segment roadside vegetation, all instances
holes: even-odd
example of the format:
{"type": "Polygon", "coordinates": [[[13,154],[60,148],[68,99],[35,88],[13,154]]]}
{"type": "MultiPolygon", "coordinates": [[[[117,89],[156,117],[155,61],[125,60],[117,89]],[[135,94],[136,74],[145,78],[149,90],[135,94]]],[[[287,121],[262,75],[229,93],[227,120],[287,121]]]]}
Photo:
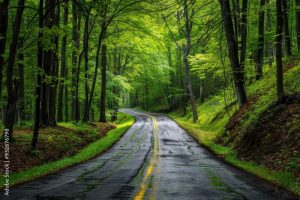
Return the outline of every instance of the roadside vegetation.
{"type": "MultiPolygon", "coordinates": [[[[132,116],[122,113],[118,113],[118,120],[113,123],[101,123],[97,122],[87,125],[75,125],[71,123],[61,123],[55,128],[49,128],[41,129],[41,137],[39,147],[36,151],[30,151],[28,144],[31,138],[31,128],[25,129],[17,129],[16,132],[15,142],[10,147],[11,154],[10,173],[10,185],[12,186],[16,184],[32,180],[48,174],[53,173],[76,164],[86,161],[100,154],[109,148],[120,139],[120,138],[134,122],[134,118],[132,116]]],[[[4,177],[1,175],[0,182],[2,188],[4,183],[4,177]]]]}
{"type": "Polygon", "coordinates": [[[267,68],[265,75],[261,80],[247,86],[249,98],[249,102],[239,109],[236,103],[226,103],[222,93],[209,97],[206,102],[197,104],[197,109],[200,114],[197,123],[193,123],[193,119],[191,113],[184,115],[180,112],[174,112],[169,114],[174,120],[201,144],[220,157],[231,164],[294,192],[300,195],[300,159],[299,155],[300,151],[299,141],[300,135],[300,78],[300,64],[285,65],[285,71],[284,78],[289,81],[285,81],[285,87],[287,94],[285,101],[280,103],[277,102],[276,93],[276,82],[273,68],[267,68]]]}

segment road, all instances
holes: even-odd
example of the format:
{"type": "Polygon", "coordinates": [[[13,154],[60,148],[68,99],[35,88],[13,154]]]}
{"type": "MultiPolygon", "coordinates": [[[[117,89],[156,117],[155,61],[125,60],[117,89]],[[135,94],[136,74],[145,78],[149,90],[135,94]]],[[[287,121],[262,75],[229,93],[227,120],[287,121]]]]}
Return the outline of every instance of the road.
{"type": "Polygon", "coordinates": [[[276,190],[252,176],[225,164],[217,159],[203,148],[173,121],[164,115],[154,114],[148,114],[131,110],[122,111],[136,116],[136,122],[113,147],[101,155],[87,162],[44,177],[32,182],[21,185],[11,189],[9,199],[65,200],[72,199],[90,199],[94,200],[109,199],[135,199],[179,200],[184,199],[190,200],[223,199],[241,200],[239,199],[272,200],[297,199],[282,191],[276,190]]]}

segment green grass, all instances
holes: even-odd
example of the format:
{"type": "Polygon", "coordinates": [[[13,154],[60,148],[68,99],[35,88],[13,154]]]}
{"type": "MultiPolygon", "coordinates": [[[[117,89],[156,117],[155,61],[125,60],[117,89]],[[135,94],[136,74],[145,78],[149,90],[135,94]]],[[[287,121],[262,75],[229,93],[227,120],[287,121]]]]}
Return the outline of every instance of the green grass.
{"type": "Polygon", "coordinates": [[[59,126],[63,126],[63,127],[72,129],[78,132],[86,133],[97,134],[97,129],[96,129],[88,124],[84,123],[79,123],[75,124],[70,122],[62,122],[58,123],[59,126]]]}
{"type": "MultiPolygon", "coordinates": [[[[199,119],[197,123],[193,123],[192,114],[190,107],[187,111],[187,115],[183,116],[178,113],[170,113],[169,116],[171,117],[183,128],[200,143],[205,147],[222,158],[229,163],[266,180],[270,181],[300,195],[300,182],[289,172],[281,172],[273,171],[263,166],[251,162],[239,160],[236,153],[232,147],[228,146],[222,146],[215,143],[216,138],[220,136],[225,136],[225,125],[229,122],[230,118],[237,110],[237,106],[233,103],[225,112],[225,107],[234,101],[233,96],[229,88],[226,92],[227,99],[225,103],[223,90],[221,93],[206,99],[205,103],[197,105],[199,119]]],[[[243,116],[240,123],[244,129],[249,129],[255,126],[255,125],[266,109],[276,101],[276,68],[267,68],[262,80],[253,82],[253,83],[247,86],[247,92],[249,97],[258,96],[258,100],[243,116]]],[[[286,94],[289,95],[300,92],[300,64],[287,72],[284,76],[284,85],[286,94]]],[[[298,125],[293,128],[298,131],[298,125]]]]}
{"type": "MultiPolygon", "coordinates": [[[[114,143],[118,141],[121,136],[128,130],[135,121],[134,117],[123,113],[119,113],[119,118],[116,122],[118,127],[110,131],[103,137],[95,142],[90,144],[84,148],[78,153],[73,156],[64,158],[53,162],[34,167],[30,169],[23,171],[15,173],[10,174],[10,186],[20,183],[36,179],[45,175],[56,172],[63,169],[71,166],[77,164],[81,163],[90,159],[98,155],[106,150],[111,147],[114,143]]],[[[4,181],[3,175],[0,180],[1,187],[3,187],[4,181]]]]}
{"type": "Polygon", "coordinates": [[[227,162],[234,166],[251,173],[259,177],[272,182],[287,189],[300,195],[300,182],[293,177],[291,173],[287,172],[281,172],[273,171],[267,168],[248,161],[243,161],[238,159],[235,151],[230,147],[225,147],[217,144],[213,141],[216,137],[218,135],[212,132],[205,131],[198,129],[194,123],[185,121],[185,120],[173,114],[169,115],[184,129],[201,144],[206,148],[213,152],[215,154],[219,156],[227,162]]]}

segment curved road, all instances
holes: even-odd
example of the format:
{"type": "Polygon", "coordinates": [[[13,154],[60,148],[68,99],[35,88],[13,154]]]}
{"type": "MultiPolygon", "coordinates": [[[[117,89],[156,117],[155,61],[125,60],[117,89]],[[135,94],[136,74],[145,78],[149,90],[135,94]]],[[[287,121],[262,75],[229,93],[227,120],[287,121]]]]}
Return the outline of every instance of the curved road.
{"type": "Polygon", "coordinates": [[[71,199],[90,199],[94,200],[111,199],[135,199],[180,200],[184,199],[193,200],[204,200],[208,199],[217,200],[228,199],[241,200],[239,199],[271,200],[298,199],[285,192],[272,189],[272,188],[259,180],[241,171],[227,165],[215,158],[208,152],[197,144],[189,135],[174,122],[165,116],[157,114],[148,114],[126,109],[121,110],[136,117],[136,122],[114,146],[106,152],[99,156],[85,163],[69,168],[58,173],[52,174],[32,182],[21,185],[11,189],[9,199],[66,200],[71,199]]]}

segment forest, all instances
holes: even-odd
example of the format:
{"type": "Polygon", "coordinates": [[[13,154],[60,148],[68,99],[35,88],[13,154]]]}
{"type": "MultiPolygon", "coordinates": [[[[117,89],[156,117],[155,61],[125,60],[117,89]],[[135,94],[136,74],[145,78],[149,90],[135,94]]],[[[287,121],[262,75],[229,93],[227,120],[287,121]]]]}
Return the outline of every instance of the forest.
{"type": "MultiPolygon", "coordinates": [[[[21,178],[20,174],[39,177],[45,172],[35,175],[28,172],[32,167],[53,162],[77,153],[84,147],[104,137],[106,133],[114,129],[119,135],[111,140],[117,141],[121,134],[117,131],[120,126],[123,132],[132,125],[134,119],[127,114],[117,112],[124,108],[133,108],[138,111],[165,113],[174,120],[202,145],[219,155],[226,161],[260,177],[283,187],[296,194],[300,194],[299,180],[300,176],[300,40],[300,0],[97,0],[0,0],[0,128],[3,142],[0,159],[4,160],[5,145],[10,142],[11,167],[12,185],[30,178],[21,178]]],[[[103,148],[109,148],[113,142],[103,148]]],[[[1,173],[5,173],[5,169],[1,169],[1,173]]]]}

